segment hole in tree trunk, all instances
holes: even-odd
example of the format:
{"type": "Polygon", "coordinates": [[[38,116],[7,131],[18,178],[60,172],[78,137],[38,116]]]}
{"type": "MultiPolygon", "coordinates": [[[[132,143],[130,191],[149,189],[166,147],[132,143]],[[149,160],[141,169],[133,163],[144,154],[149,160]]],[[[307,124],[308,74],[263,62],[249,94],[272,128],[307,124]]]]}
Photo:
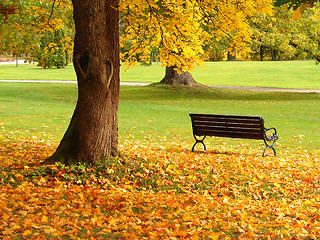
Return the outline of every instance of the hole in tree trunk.
{"type": "Polygon", "coordinates": [[[79,62],[81,68],[84,73],[86,73],[88,69],[89,56],[87,52],[85,52],[83,56],[80,57],[79,62]]]}

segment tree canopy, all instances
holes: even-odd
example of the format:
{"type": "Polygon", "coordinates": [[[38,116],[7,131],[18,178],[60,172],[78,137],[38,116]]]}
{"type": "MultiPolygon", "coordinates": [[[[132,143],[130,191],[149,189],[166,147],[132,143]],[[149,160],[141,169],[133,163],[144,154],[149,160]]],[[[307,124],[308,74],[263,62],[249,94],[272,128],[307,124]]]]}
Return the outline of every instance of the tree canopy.
{"type": "Polygon", "coordinates": [[[247,44],[250,40],[251,32],[247,17],[259,12],[272,13],[272,1],[268,0],[254,1],[250,0],[246,1],[226,0],[222,1],[210,0],[189,0],[185,1],[177,0],[160,1],[156,0],[121,1],[119,10],[121,15],[122,41],[121,42],[122,48],[127,41],[132,42],[127,54],[123,54],[121,57],[129,66],[134,64],[138,61],[150,61],[152,49],[155,45],[159,47],[159,60],[167,66],[173,66],[182,67],[182,70],[192,69],[195,64],[199,64],[204,54],[203,45],[213,39],[227,38],[230,48],[234,47],[240,49],[245,52],[248,48],[247,44]]]}

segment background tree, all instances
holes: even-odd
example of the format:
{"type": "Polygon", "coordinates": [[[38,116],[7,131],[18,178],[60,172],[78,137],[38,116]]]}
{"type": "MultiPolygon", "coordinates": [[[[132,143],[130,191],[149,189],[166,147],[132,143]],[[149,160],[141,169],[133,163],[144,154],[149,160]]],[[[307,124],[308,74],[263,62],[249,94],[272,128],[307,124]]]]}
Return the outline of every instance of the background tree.
{"type": "Polygon", "coordinates": [[[288,60],[293,58],[297,53],[296,48],[290,45],[290,43],[294,36],[297,32],[296,22],[292,17],[293,13],[292,11],[288,11],[287,7],[274,7],[274,15],[263,14],[259,13],[254,15],[250,18],[250,24],[252,28],[252,35],[251,48],[253,51],[253,58],[255,59],[259,58],[262,62],[264,59],[269,60],[288,60]]]}
{"type": "Polygon", "coordinates": [[[202,86],[200,83],[196,82],[192,75],[189,71],[185,71],[175,65],[173,66],[166,66],[165,69],[165,74],[164,78],[160,81],[160,84],[176,85],[180,85],[193,87],[198,86],[202,86]]]}
{"type": "Polygon", "coordinates": [[[70,54],[73,48],[73,43],[72,39],[68,36],[66,36],[66,30],[63,28],[59,28],[61,29],[50,31],[45,31],[42,35],[40,41],[40,45],[36,54],[36,58],[38,65],[44,68],[50,68],[54,67],[61,68],[67,66],[70,61],[70,54]]]}
{"type": "Polygon", "coordinates": [[[307,57],[315,59],[319,62],[320,60],[320,20],[320,3],[316,3],[311,7],[307,8],[300,13],[297,21],[296,19],[297,25],[297,32],[296,37],[289,43],[294,47],[307,56],[307,57]]]}
{"type": "Polygon", "coordinates": [[[10,1],[6,4],[10,4],[15,7],[15,11],[13,14],[5,15],[5,19],[0,26],[1,33],[0,38],[0,47],[1,53],[5,53],[18,57],[30,53],[35,46],[37,42],[37,35],[34,35],[33,26],[35,24],[34,19],[34,13],[31,9],[32,4],[27,1],[23,4],[19,4],[20,2],[15,1],[11,4],[10,1]]]}
{"type": "Polygon", "coordinates": [[[142,0],[139,4],[135,2],[126,5],[122,11],[121,20],[121,25],[125,30],[121,36],[123,40],[133,42],[129,50],[129,54],[122,56],[126,64],[130,65],[134,65],[142,59],[148,59],[150,48],[154,46],[159,46],[159,59],[166,67],[166,76],[160,83],[173,84],[187,84],[196,85],[190,73],[185,73],[197,65],[199,65],[204,57],[204,52],[203,47],[206,43],[208,39],[212,39],[213,36],[226,38],[231,49],[240,49],[245,53],[248,49],[247,43],[250,38],[250,30],[247,20],[247,16],[259,11],[266,11],[270,12],[270,7],[271,1],[263,1],[257,4],[253,1],[240,2],[238,1],[167,1],[145,1],[149,4],[144,4],[142,0]],[[132,57],[134,55],[140,58],[132,57]]]}
{"type": "Polygon", "coordinates": [[[315,4],[313,8],[307,8],[301,13],[299,12],[297,19],[297,13],[288,9],[288,5],[284,6],[276,7],[274,9],[275,14],[272,16],[264,14],[256,14],[250,18],[253,34],[251,45],[253,54],[252,53],[253,59],[280,60],[312,59],[319,58],[318,30],[319,28],[319,4],[315,4]]]}
{"type": "MultiPolygon", "coordinates": [[[[43,1],[13,1],[20,4],[16,6],[15,14],[10,14],[5,17],[5,21],[0,26],[1,33],[0,37],[2,41],[0,43],[0,52],[16,56],[26,56],[31,61],[39,52],[39,48],[41,39],[44,35],[44,32],[49,32],[60,31],[68,27],[72,28],[71,18],[72,6],[68,1],[48,0],[43,1]]],[[[55,51],[58,52],[57,46],[61,45],[64,48],[59,51],[72,51],[72,43],[71,38],[66,38],[63,39],[64,43],[59,43],[55,47],[55,51]]],[[[64,32],[71,36],[72,30],[68,30],[64,32]]]]}
{"type": "Polygon", "coordinates": [[[223,37],[218,37],[212,36],[212,38],[207,40],[203,45],[204,52],[204,60],[207,61],[223,61],[225,57],[226,52],[228,49],[228,42],[227,38],[223,37]]]}

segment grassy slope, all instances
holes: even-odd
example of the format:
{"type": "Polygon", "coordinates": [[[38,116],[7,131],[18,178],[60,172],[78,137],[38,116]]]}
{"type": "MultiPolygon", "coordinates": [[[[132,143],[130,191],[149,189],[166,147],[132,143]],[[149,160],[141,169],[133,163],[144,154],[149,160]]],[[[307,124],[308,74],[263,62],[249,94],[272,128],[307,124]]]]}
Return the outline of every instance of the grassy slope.
{"type": "MultiPolygon", "coordinates": [[[[192,71],[194,78],[200,83],[208,85],[243,86],[277,87],[282,88],[299,88],[320,89],[320,68],[316,65],[314,61],[287,61],[285,62],[209,62],[204,64],[205,68],[199,67],[192,71]]],[[[77,79],[71,64],[65,69],[44,69],[36,67],[33,65],[21,65],[17,68],[13,65],[0,65],[0,79],[27,79],[60,80],[74,80],[77,79]]],[[[126,82],[158,82],[164,77],[164,68],[159,64],[154,63],[151,67],[146,67],[139,65],[124,72],[125,66],[122,67],[121,76],[121,81],[126,82]]]]}
{"type": "MultiPolygon", "coordinates": [[[[257,92],[215,89],[192,91],[184,89],[151,86],[147,87],[140,87],[122,86],[120,95],[119,118],[119,134],[121,139],[134,137],[135,139],[154,138],[166,139],[179,138],[193,142],[190,120],[188,114],[192,112],[227,114],[262,115],[266,122],[266,127],[276,127],[279,133],[281,149],[301,147],[307,149],[320,147],[320,141],[316,134],[320,131],[319,124],[320,114],[314,109],[320,109],[320,96],[316,94],[257,92]]],[[[46,84],[0,83],[0,122],[2,129],[1,136],[12,136],[12,131],[15,136],[24,135],[30,136],[40,132],[46,137],[51,137],[59,141],[68,124],[76,103],[76,85],[54,84],[46,84]]],[[[262,141],[220,139],[208,139],[210,148],[216,147],[216,143],[239,144],[257,144],[262,148],[262,141]]]]}

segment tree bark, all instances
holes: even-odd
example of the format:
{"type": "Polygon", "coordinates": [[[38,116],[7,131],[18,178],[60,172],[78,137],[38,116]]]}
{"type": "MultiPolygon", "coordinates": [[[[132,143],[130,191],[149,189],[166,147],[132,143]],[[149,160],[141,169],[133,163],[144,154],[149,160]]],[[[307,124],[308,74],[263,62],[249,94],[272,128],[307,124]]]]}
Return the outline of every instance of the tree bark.
{"type": "Polygon", "coordinates": [[[160,82],[160,84],[176,85],[191,86],[191,87],[198,86],[204,86],[199,83],[195,81],[191,74],[191,73],[180,70],[180,74],[176,69],[178,68],[175,66],[169,66],[171,67],[166,66],[166,71],[165,76],[160,82]]]}
{"type": "Polygon", "coordinates": [[[277,61],[277,59],[278,51],[274,49],[271,49],[271,53],[272,61],[277,61]]]}
{"type": "Polygon", "coordinates": [[[227,59],[229,61],[236,61],[237,59],[236,54],[236,50],[234,47],[231,52],[229,51],[228,50],[227,59]]]}
{"type": "Polygon", "coordinates": [[[260,57],[260,61],[263,61],[264,51],[264,46],[262,45],[260,45],[260,53],[259,51],[260,57]]]}
{"type": "Polygon", "coordinates": [[[74,46],[74,53],[73,60],[78,82],[78,101],[69,126],[57,150],[45,163],[61,162],[68,164],[79,162],[85,162],[94,163],[109,157],[118,155],[118,128],[117,115],[119,99],[119,70],[120,66],[119,55],[119,14],[118,10],[119,0],[92,0],[88,1],[78,0],[72,0],[74,9],[74,16],[76,31],[74,46]]]}

